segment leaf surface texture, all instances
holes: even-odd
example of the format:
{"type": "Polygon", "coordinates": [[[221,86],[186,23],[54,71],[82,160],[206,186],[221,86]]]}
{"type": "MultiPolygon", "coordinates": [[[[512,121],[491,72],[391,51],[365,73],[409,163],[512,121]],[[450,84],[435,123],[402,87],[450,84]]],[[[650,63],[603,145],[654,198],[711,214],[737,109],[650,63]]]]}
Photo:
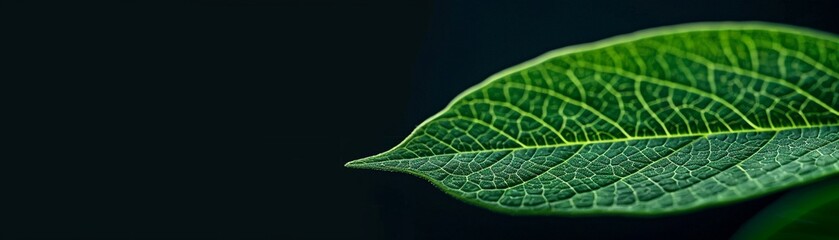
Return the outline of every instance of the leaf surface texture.
{"type": "Polygon", "coordinates": [[[798,28],[757,23],[707,23],[653,29],[594,43],[556,50],[538,58],[501,72],[463,93],[441,112],[424,122],[403,142],[387,152],[347,163],[348,167],[405,172],[427,179],[444,191],[464,201],[498,211],[516,214],[591,214],[595,213],[646,214],[671,213],[753,197],[839,172],[839,41],[832,35],[798,28]]]}

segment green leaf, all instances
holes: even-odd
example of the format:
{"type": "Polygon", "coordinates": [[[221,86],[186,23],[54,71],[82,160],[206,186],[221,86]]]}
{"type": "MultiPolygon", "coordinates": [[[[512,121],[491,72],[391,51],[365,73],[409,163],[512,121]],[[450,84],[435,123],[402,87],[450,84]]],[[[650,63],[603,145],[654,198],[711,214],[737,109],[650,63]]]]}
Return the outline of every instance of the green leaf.
{"type": "Polygon", "coordinates": [[[805,29],[761,23],[701,23],[648,30],[593,43],[560,49],[496,74],[458,96],[442,111],[424,122],[404,141],[389,151],[347,163],[347,167],[404,172],[424,178],[458,199],[497,211],[514,214],[657,214],[684,211],[758,196],[839,172],[839,40],[836,36],[805,29]]]}
{"type": "Polygon", "coordinates": [[[751,240],[768,239],[794,239],[798,240],[811,239],[836,239],[839,235],[839,213],[839,178],[834,178],[785,194],[781,199],[774,203],[747,222],[735,235],[732,239],[747,239],[751,240]]]}

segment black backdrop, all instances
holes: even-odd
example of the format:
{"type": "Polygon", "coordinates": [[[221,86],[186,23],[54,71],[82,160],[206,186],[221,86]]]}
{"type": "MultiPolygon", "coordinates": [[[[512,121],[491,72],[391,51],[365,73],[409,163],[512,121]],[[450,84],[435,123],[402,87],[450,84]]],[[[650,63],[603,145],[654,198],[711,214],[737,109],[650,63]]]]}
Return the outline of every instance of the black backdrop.
{"type": "Polygon", "coordinates": [[[344,162],[381,152],[397,144],[420,122],[443,108],[455,95],[496,72],[556,48],[593,41],[646,28],[694,21],[757,20],[791,24],[839,34],[838,6],[829,0],[679,1],[564,1],[542,2],[508,1],[215,1],[4,1],[1,6],[4,57],[3,79],[10,94],[6,117],[18,121],[8,126],[22,132],[13,148],[25,154],[3,159],[22,166],[8,167],[3,197],[8,200],[8,222],[2,226],[5,238],[251,238],[282,239],[334,238],[343,239],[421,239],[478,238],[482,239],[679,238],[726,239],[745,221],[782,194],[681,215],[661,217],[514,217],[491,212],[457,201],[421,179],[404,174],[343,168],[344,162]]]}

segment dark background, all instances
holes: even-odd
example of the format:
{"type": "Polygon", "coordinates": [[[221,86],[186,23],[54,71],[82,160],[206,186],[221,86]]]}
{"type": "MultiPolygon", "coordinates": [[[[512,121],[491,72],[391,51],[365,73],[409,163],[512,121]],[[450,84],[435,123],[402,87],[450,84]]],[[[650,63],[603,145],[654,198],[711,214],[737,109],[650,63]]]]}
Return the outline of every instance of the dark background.
{"type": "Polygon", "coordinates": [[[15,167],[6,167],[2,198],[7,200],[3,230],[5,238],[250,238],[283,239],[333,238],[342,239],[568,239],[591,238],[634,239],[654,237],[712,239],[728,238],[742,223],[779,197],[780,193],[753,200],[691,213],[661,217],[516,217],[495,213],[455,200],[422,179],[404,174],[343,168],[344,162],[385,151],[402,140],[415,126],[444,107],[457,94],[494,73],[556,48],[593,41],[646,28],[689,22],[759,20],[802,26],[839,34],[839,8],[832,0],[676,1],[563,1],[547,2],[503,1],[205,1],[3,1],[0,6],[3,45],[3,78],[9,98],[6,118],[19,121],[7,126],[23,133],[7,146],[24,154],[3,158],[15,167]]]}

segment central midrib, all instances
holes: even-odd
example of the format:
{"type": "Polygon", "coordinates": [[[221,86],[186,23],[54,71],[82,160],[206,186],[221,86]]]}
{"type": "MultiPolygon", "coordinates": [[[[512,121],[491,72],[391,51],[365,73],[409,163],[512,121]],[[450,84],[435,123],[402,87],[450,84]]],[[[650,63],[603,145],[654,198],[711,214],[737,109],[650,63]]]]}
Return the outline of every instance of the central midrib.
{"type": "Polygon", "coordinates": [[[398,148],[402,147],[402,145],[378,155],[373,156],[353,161],[351,162],[359,161],[359,164],[377,163],[381,162],[396,161],[413,160],[430,157],[443,156],[478,153],[485,153],[507,151],[513,151],[529,149],[554,148],[560,147],[586,145],[594,144],[609,143],[623,142],[639,140],[646,140],[666,138],[706,137],[710,136],[728,134],[748,133],[769,132],[778,132],[788,130],[797,130],[813,128],[818,128],[839,126],[839,123],[828,124],[815,126],[800,126],[751,129],[737,130],[724,132],[714,133],[677,134],[668,136],[657,135],[615,139],[591,141],[585,142],[574,142],[548,145],[528,146],[513,148],[507,148],[491,149],[472,151],[467,151],[452,153],[440,154],[410,158],[393,159],[371,162],[363,162],[363,160],[383,156],[398,148]]]}

